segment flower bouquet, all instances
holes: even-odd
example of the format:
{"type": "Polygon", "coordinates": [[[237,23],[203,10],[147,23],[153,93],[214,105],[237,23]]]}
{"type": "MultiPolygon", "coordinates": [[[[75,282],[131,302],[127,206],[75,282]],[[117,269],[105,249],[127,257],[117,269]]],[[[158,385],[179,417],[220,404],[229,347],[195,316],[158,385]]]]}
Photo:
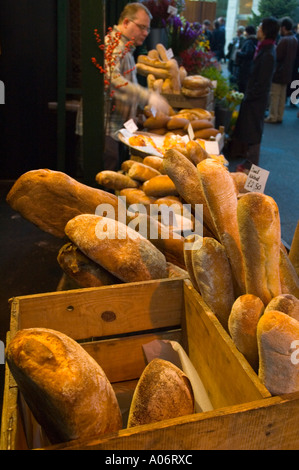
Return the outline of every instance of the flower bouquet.
{"type": "Polygon", "coordinates": [[[171,15],[168,11],[169,6],[177,8],[179,15],[185,7],[185,0],[143,0],[142,2],[148,9],[151,13],[153,18],[151,22],[151,28],[164,28],[168,19],[171,15]]]}

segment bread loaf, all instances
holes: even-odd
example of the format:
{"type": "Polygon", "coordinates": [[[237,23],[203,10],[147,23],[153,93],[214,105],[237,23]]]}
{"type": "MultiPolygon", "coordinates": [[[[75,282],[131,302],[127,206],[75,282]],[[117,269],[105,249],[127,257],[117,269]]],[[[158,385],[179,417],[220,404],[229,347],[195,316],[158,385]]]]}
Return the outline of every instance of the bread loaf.
{"type": "Polygon", "coordinates": [[[228,331],[228,320],[235,298],[233,280],[231,269],[224,247],[218,241],[213,238],[208,237],[204,237],[195,241],[191,254],[192,258],[193,274],[200,292],[204,301],[216,316],[224,328],[228,331]]]}
{"type": "Polygon", "coordinates": [[[121,166],[121,170],[125,172],[126,173],[128,172],[131,167],[135,162],[134,160],[124,160],[126,161],[122,162],[121,166]]]}
{"type": "Polygon", "coordinates": [[[96,287],[107,285],[117,284],[121,282],[118,278],[114,276],[97,263],[91,260],[80,251],[77,246],[72,243],[67,243],[60,248],[57,258],[58,263],[67,276],[74,280],[78,285],[78,286],[83,288],[96,287]]]}
{"type": "Polygon", "coordinates": [[[216,230],[199,181],[197,171],[194,165],[183,155],[175,149],[170,149],[165,152],[163,160],[163,165],[165,173],[171,178],[178,192],[183,199],[185,201],[193,207],[197,204],[203,204],[203,222],[209,229],[212,233],[216,234],[216,230]]]}
{"type": "Polygon", "coordinates": [[[186,96],[188,97],[195,98],[206,96],[209,94],[210,88],[208,87],[204,88],[192,89],[187,88],[183,86],[181,88],[181,93],[186,96]]]}
{"type": "Polygon", "coordinates": [[[206,87],[212,88],[212,84],[211,80],[207,78],[200,75],[189,75],[183,80],[182,85],[184,87],[189,89],[208,88],[206,87]]]}
{"type": "Polygon", "coordinates": [[[60,238],[65,236],[64,229],[67,222],[77,215],[84,213],[89,213],[94,214],[98,205],[103,204],[110,205],[114,210],[117,218],[118,208],[118,198],[114,195],[102,190],[90,187],[81,183],[61,172],[44,169],[30,171],[22,175],[15,183],[7,195],[7,202],[14,210],[19,212],[23,217],[39,227],[42,230],[60,238]]]}
{"type": "Polygon", "coordinates": [[[163,164],[163,160],[161,157],[153,156],[146,156],[143,160],[143,162],[144,164],[149,166],[160,172],[162,175],[162,172],[164,172],[163,164]]]}
{"type": "Polygon", "coordinates": [[[123,174],[115,171],[104,170],[96,174],[96,182],[101,185],[109,189],[117,190],[118,191],[125,188],[139,188],[139,183],[133,179],[128,175],[123,174]]]}
{"type": "Polygon", "coordinates": [[[197,139],[202,139],[207,140],[211,138],[211,137],[215,137],[219,134],[219,130],[216,129],[212,127],[211,128],[196,130],[194,133],[194,138],[197,139]]]}
{"type": "Polygon", "coordinates": [[[160,113],[155,116],[151,116],[146,119],[143,124],[144,128],[147,128],[151,130],[156,129],[165,128],[170,119],[171,119],[170,116],[164,115],[160,113]]]}
{"type": "Polygon", "coordinates": [[[266,311],[259,321],[257,329],[257,336],[259,356],[259,378],[272,395],[280,395],[299,391],[299,370],[298,351],[299,323],[298,321],[279,311],[266,311]]]}
{"type": "Polygon", "coordinates": [[[299,277],[299,223],[298,221],[295,231],[292,241],[289,253],[289,258],[296,271],[296,272],[299,277]]]}
{"type": "Polygon", "coordinates": [[[139,62],[137,62],[136,67],[138,73],[143,76],[146,76],[150,74],[154,75],[157,78],[162,78],[163,80],[169,78],[169,73],[167,69],[160,67],[149,65],[139,62]]]}
{"type": "Polygon", "coordinates": [[[208,153],[206,151],[199,143],[194,140],[189,140],[189,141],[186,146],[188,159],[193,162],[195,166],[203,160],[210,157],[208,153]]]}
{"type": "Polygon", "coordinates": [[[156,50],[158,51],[159,56],[161,60],[167,62],[168,60],[167,50],[166,49],[164,45],[160,43],[159,42],[156,46],[156,50]]]}
{"type": "Polygon", "coordinates": [[[237,212],[245,272],[246,292],[255,295],[261,299],[266,307],[270,300],[281,293],[279,266],[281,237],[280,236],[280,220],[278,208],[275,202],[271,197],[261,193],[251,192],[243,195],[239,200],[237,212]]]}
{"type": "Polygon", "coordinates": [[[141,204],[147,207],[154,203],[156,198],[152,198],[146,195],[144,191],[140,189],[127,188],[120,191],[119,195],[126,198],[126,203],[129,208],[130,205],[137,204],[141,204]]]}
{"type": "MultiPolygon", "coordinates": [[[[213,125],[211,121],[206,119],[195,119],[190,121],[191,126],[194,131],[213,128],[213,125]]],[[[185,126],[184,130],[187,131],[188,129],[189,124],[186,126],[185,126]]]]}
{"type": "Polygon", "coordinates": [[[192,388],[188,378],[178,367],[166,360],[155,358],[147,365],[142,374],[135,389],[130,409],[127,428],[130,428],[139,425],[148,424],[164,420],[194,413],[194,397],[192,388]]]}
{"type": "Polygon", "coordinates": [[[153,178],[145,182],[142,187],[143,190],[147,196],[156,198],[161,197],[173,195],[178,195],[178,191],[174,183],[166,173],[165,175],[160,175],[153,178]]]}
{"type": "Polygon", "coordinates": [[[290,294],[281,294],[281,295],[274,297],[265,308],[265,313],[269,311],[274,310],[282,312],[299,321],[299,299],[294,296],[290,294]]]}
{"type": "Polygon", "coordinates": [[[287,254],[284,249],[280,248],[279,271],[281,290],[282,293],[289,294],[293,295],[299,299],[299,278],[294,267],[291,262],[287,254]]]}
{"type": "Polygon", "coordinates": [[[218,239],[225,249],[232,268],[232,270],[236,285],[236,297],[245,293],[245,285],[244,270],[237,216],[237,206],[238,202],[234,183],[227,169],[220,163],[212,159],[205,159],[197,165],[199,179],[205,199],[217,231],[218,239]]]}
{"type": "Polygon", "coordinates": [[[170,130],[180,129],[184,129],[186,125],[189,125],[190,121],[182,117],[174,116],[172,116],[168,122],[167,125],[167,129],[170,130]]]}
{"type": "Polygon", "coordinates": [[[57,331],[41,328],[22,329],[17,333],[7,347],[6,358],[10,369],[19,388],[38,423],[42,426],[48,438],[52,444],[88,437],[97,437],[104,434],[118,431],[122,426],[122,420],[120,411],[114,391],[103,370],[87,352],[79,344],[69,337],[57,331]]]}
{"type": "Polygon", "coordinates": [[[165,256],[149,241],[143,237],[138,233],[123,223],[115,221],[111,219],[93,215],[81,215],[69,221],[65,228],[65,233],[76,246],[87,256],[124,282],[131,282],[163,278],[167,277],[166,264],[165,256]]]}
{"type": "Polygon", "coordinates": [[[240,193],[246,193],[248,192],[244,187],[247,180],[248,176],[246,173],[240,172],[231,172],[231,177],[232,177],[236,187],[237,196],[240,193]]]}
{"type": "Polygon", "coordinates": [[[263,302],[257,297],[251,294],[244,294],[236,299],[232,307],[228,322],[228,326],[229,332],[237,348],[244,356],[255,371],[257,372],[259,363],[257,339],[257,328],[258,322],[265,309],[263,302]]]}
{"type": "Polygon", "coordinates": [[[128,176],[133,179],[137,180],[141,182],[144,182],[156,176],[160,175],[160,172],[153,168],[144,164],[145,163],[135,162],[131,167],[128,172],[128,176]]]}

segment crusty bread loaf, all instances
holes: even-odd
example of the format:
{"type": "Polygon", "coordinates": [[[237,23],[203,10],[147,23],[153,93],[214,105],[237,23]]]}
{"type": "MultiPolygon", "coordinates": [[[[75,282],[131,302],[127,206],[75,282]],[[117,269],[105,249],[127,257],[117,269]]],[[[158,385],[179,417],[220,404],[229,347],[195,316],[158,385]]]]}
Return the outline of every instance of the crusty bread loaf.
{"type": "Polygon", "coordinates": [[[161,113],[159,114],[157,113],[156,117],[152,116],[148,117],[144,122],[143,124],[144,128],[147,128],[151,130],[156,129],[163,128],[161,127],[166,127],[167,124],[171,117],[161,113]]]}
{"type": "Polygon", "coordinates": [[[190,280],[194,288],[198,291],[199,291],[199,287],[198,287],[196,278],[195,278],[192,260],[192,250],[197,237],[195,234],[191,234],[186,237],[185,236],[184,247],[184,260],[187,272],[188,272],[190,280]]]}
{"type": "Polygon", "coordinates": [[[198,164],[203,160],[210,157],[209,155],[203,147],[198,142],[194,140],[190,140],[187,144],[186,146],[188,159],[193,162],[196,167],[198,164]]]}
{"type": "Polygon", "coordinates": [[[224,247],[230,262],[236,285],[236,297],[245,293],[245,285],[244,270],[237,216],[237,206],[238,202],[234,183],[227,169],[220,163],[212,159],[205,159],[197,165],[198,174],[204,196],[215,226],[217,231],[218,239],[224,247]]]}
{"type": "Polygon", "coordinates": [[[144,182],[152,178],[161,174],[159,171],[143,163],[139,162],[135,162],[131,167],[128,172],[128,177],[132,178],[141,182],[144,182]]]}
{"type": "Polygon", "coordinates": [[[216,316],[224,328],[228,330],[228,320],[235,298],[232,271],[224,247],[214,238],[207,237],[199,238],[194,243],[191,256],[192,256],[193,274],[200,292],[204,301],[216,316]]]}
{"type": "Polygon", "coordinates": [[[127,206],[129,206],[135,204],[142,204],[146,207],[155,202],[155,198],[152,198],[146,195],[144,191],[140,189],[127,188],[120,191],[119,195],[126,198],[126,202],[127,206]]]}
{"type": "Polygon", "coordinates": [[[135,162],[134,160],[124,160],[126,161],[122,162],[121,166],[121,170],[125,172],[126,173],[128,172],[131,167],[135,162]]]}
{"type": "Polygon", "coordinates": [[[103,370],[87,352],[74,340],[60,332],[42,328],[32,328],[18,331],[8,346],[6,353],[7,362],[19,388],[38,423],[42,426],[48,438],[52,444],[87,437],[97,437],[104,434],[118,431],[122,426],[122,420],[120,411],[114,391],[103,370]]]}
{"type": "Polygon", "coordinates": [[[156,358],[149,362],[142,374],[135,389],[130,409],[127,428],[130,428],[139,425],[148,424],[164,420],[194,413],[194,397],[192,388],[188,377],[176,366],[170,362],[165,360],[156,358]]]}
{"type": "Polygon", "coordinates": [[[298,321],[279,311],[269,311],[263,315],[259,321],[257,329],[257,336],[259,356],[259,378],[272,395],[280,395],[299,391],[299,375],[298,352],[299,325],[298,321]]]}
{"type": "Polygon", "coordinates": [[[168,130],[182,129],[183,131],[185,127],[189,125],[190,121],[187,119],[183,117],[179,117],[177,114],[176,116],[172,116],[168,122],[166,127],[167,127],[168,130]]]}
{"type": "Polygon", "coordinates": [[[59,251],[57,258],[58,263],[67,276],[74,280],[78,285],[78,286],[83,288],[96,287],[107,285],[117,284],[121,282],[119,279],[106,270],[101,266],[90,259],[79,250],[77,246],[72,243],[64,244],[59,251]]]}
{"type": "Polygon", "coordinates": [[[219,130],[212,127],[210,128],[195,130],[194,134],[194,138],[197,139],[201,139],[208,140],[212,137],[216,137],[219,133],[220,132],[219,130]]]}
{"type": "Polygon", "coordinates": [[[207,87],[212,88],[212,84],[211,80],[207,78],[197,74],[193,75],[190,75],[185,78],[182,83],[182,85],[186,88],[190,89],[207,88],[207,87]]]}
{"type": "Polygon", "coordinates": [[[291,262],[288,255],[284,249],[280,248],[279,272],[281,288],[281,292],[287,294],[291,294],[299,299],[299,278],[296,272],[295,268],[291,262]]]}
{"type": "Polygon", "coordinates": [[[299,277],[299,220],[298,222],[295,231],[292,241],[289,253],[289,258],[296,271],[296,272],[299,277]]]}
{"type": "Polygon", "coordinates": [[[157,198],[167,196],[174,195],[178,195],[178,191],[175,184],[169,176],[167,174],[163,175],[160,175],[150,179],[143,184],[142,189],[148,197],[153,197],[157,198]]]}
{"type": "Polygon", "coordinates": [[[98,189],[87,186],[81,183],[61,172],[44,169],[30,171],[22,175],[15,183],[9,192],[6,199],[9,205],[26,219],[36,225],[42,230],[60,238],[65,236],[64,229],[67,222],[74,217],[82,213],[89,213],[94,214],[98,205],[103,204],[107,204],[113,207],[117,218],[118,204],[118,198],[114,195],[98,189]]]}
{"type": "Polygon", "coordinates": [[[232,177],[236,187],[237,195],[240,193],[246,193],[249,191],[245,189],[244,188],[245,184],[247,180],[248,176],[246,173],[242,172],[230,172],[231,177],[232,177]]]}
{"type": "Polygon", "coordinates": [[[97,263],[98,263],[115,276],[125,282],[131,282],[163,278],[167,277],[166,259],[164,255],[148,240],[143,237],[137,232],[123,223],[99,216],[91,215],[80,215],[69,221],[65,228],[65,233],[70,239],[84,254],[97,263]]]}
{"type": "Polygon", "coordinates": [[[299,321],[299,299],[294,296],[291,294],[280,294],[272,299],[266,307],[265,309],[265,313],[272,310],[280,311],[292,317],[299,321]]]}
{"type": "Polygon", "coordinates": [[[279,269],[280,249],[281,240],[280,231],[280,219],[277,205],[271,197],[261,193],[250,192],[242,196],[238,202],[238,221],[243,255],[245,272],[246,292],[255,295],[261,299],[265,306],[269,303],[271,299],[281,293],[279,269]]]}
{"type": "Polygon", "coordinates": [[[244,294],[236,299],[232,307],[228,322],[229,332],[237,348],[244,356],[255,371],[257,372],[259,362],[257,340],[257,328],[258,322],[265,309],[263,302],[257,297],[251,294],[244,294]]]}
{"type": "Polygon", "coordinates": [[[165,152],[163,160],[163,166],[166,173],[172,180],[178,192],[183,199],[194,208],[196,204],[203,204],[203,222],[213,234],[217,234],[216,229],[200,184],[196,168],[185,156],[175,149],[170,149],[165,152]]]}
{"type": "Polygon", "coordinates": [[[163,165],[163,160],[161,157],[155,156],[146,156],[143,160],[143,162],[144,164],[149,166],[160,172],[162,174],[163,170],[164,172],[163,165]]]}
{"type": "Polygon", "coordinates": [[[139,186],[138,181],[134,180],[130,175],[126,175],[115,171],[105,170],[96,174],[95,179],[98,184],[103,186],[108,189],[116,190],[117,191],[121,190],[125,188],[138,188],[139,186]]]}
{"type": "MultiPolygon", "coordinates": [[[[212,124],[211,120],[203,119],[193,119],[195,120],[191,120],[190,123],[192,127],[193,130],[196,131],[202,129],[206,129],[213,128],[213,124],[212,124]]],[[[184,130],[187,131],[188,129],[189,124],[186,126],[185,126],[184,130]]]]}

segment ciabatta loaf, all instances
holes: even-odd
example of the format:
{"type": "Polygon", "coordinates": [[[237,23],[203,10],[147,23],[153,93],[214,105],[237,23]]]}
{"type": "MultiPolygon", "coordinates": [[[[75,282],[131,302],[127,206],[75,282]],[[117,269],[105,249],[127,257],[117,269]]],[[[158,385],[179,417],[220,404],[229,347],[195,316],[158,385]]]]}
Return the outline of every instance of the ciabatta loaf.
{"type": "Polygon", "coordinates": [[[142,236],[136,231],[122,223],[111,219],[99,216],[86,214],[78,216],[68,222],[65,228],[65,233],[74,244],[87,256],[124,282],[130,282],[163,278],[167,278],[167,269],[165,256],[148,240],[142,236]]]}
{"type": "Polygon", "coordinates": [[[246,287],[246,292],[255,295],[261,299],[265,306],[270,302],[272,298],[280,294],[281,290],[279,268],[281,236],[279,211],[276,202],[269,196],[259,193],[251,192],[243,195],[239,200],[237,211],[242,250],[244,260],[246,287]]]}
{"type": "Polygon", "coordinates": [[[257,335],[260,365],[259,363],[259,378],[272,395],[277,395],[290,393],[299,391],[299,352],[298,348],[299,328],[299,323],[298,321],[279,311],[269,311],[263,315],[259,321],[257,329],[257,335]]]}
{"type": "Polygon", "coordinates": [[[257,328],[258,322],[265,309],[263,302],[256,296],[249,294],[244,294],[236,299],[232,307],[228,322],[229,332],[237,348],[244,356],[255,371],[257,372],[259,363],[257,339],[257,328]]]}
{"type": "Polygon", "coordinates": [[[218,239],[224,247],[231,266],[236,286],[236,296],[241,295],[245,293],[245,282],[244,269],[237,215],[237,206],[238,202],[234,183],[227,169],[220,163],[212,159],[205,159],[197,165],[198,174],[202,189],[204,195],[218,234],[218,239]]]}
{"type": "Polygon", "coordinates": [[[153,359],[145,368],[139,380],[133,396],[128,419],[128,428],[143,424],[147,424],[194,413],[194,397],[192,388],[189,379],[180,369],[170,362],[162,359],[153,359]]]}
{"type": "Polygon", "coordinates": [[[22,175],[15,183],[7,195],[7,202],[12,208],[20,213],[23,217],[39,227],[42,230],[60,238],[65,236],[64,230],[66,223],[77,215],[84,213],[94,214],[98,205],[103,204],[107,204],[113,208],[117,218],[118,204],[118,200],[116,196],[105,191],[87,186],[81,183],[61,172],[44,169],[30,171],[22,175]]]}
{"type": "Polygon", "coordinates": [[[97,436],[117,431],[122,428],[122,418],[116,397],[112,387],[103,370],[95,361],[79,344],[69,337],[57,331],[42,328],[23,329],[17,333],[8,346],[6,353],[7,362],[19,388],[38,423],[42,426],[49,440],[53,444],[86,437],[97,436]]]}

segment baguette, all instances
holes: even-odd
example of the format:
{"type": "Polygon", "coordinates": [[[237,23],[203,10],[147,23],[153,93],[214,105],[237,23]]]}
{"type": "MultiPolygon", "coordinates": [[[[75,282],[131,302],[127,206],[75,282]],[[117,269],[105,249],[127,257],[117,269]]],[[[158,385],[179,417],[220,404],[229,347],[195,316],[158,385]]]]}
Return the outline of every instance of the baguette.
{"type": "Polygon", "coordinates": [[[148,197],[153,197],[157,198],[167,196],[173,195],[178,196],[178,191],[174,183],[167,174],[165,175],[160,175],[153,178],[145,182],[142,187],[143,190],[148,197]]]}
{"type": "Polygon", "coordinates": [[[259,361],[257,339],[257,326],[260,318],[264,311],[265,307],[262,301],[256,296],[249,294],[244,294],[236,299],[232,307],[228,322],[228,326],[229,332],[237,348],[244,356],[255,371],[258,372],[258,367],[259,361]]]}
{"type": "Polygon", "coordinates": [[[165,70],[167,66],[167,62],[165,61],[158,60],[154,58],[152,58],[147,55],[141,55],[143,54],[139,55],[137,60],[139,64],[140,63],[151,66],[151,67],[160,68],[165,68],[165,70]]]}
{"type": "Polygon", "coordinates": [[[166,62],[170,59],[168,59],[167,51],[164,45],[160,43],[159,42],[156,46],[156,50],[157,50],[161,60],[165,62],[166,62]]]}
{"type": "Polygon", "coordinates": [[[9,367],[19,388],[38,423],[42,426],[48,438],[52,444],[115,432],[122,428],[122,420],[120,411],[114,391],[103,370],[87,352],[75,341],[61,332],[43,328],[31,328],[18,331],[7,348],[6,356],[9,367]]]}
{"type": "Polygon", "coordinates": [[[127,175],[117,172],[108,170],[104,170],[96,174],[95,178],[97,183],[105,187],[105,188],[112,189],[116,191],[120,191],[121,189],[128,188],[138,188],[140,184],[129,176],[131,175],[127,175]]]}
{"type": "Polygon", "coordinates": [[[76,245],[72,243],[64,244],[59,251],[57,258],[58,263],[67,276],[75,281],[79,287],[83,288],[96,287],[107,285],[119,284],[121,281],[101,266],[90,259],[81,252],[76,245]]]}
{"type": "Polygon", "coordinates": [[[158,129],[163,127],[165,128],[170,119],[170,116],[164,115],[161,113],[159,114],[157,114],[156,117],[151,116],[146,119],[143,124],[144,128],[153,129],[158,129]]]}
{"type": "Polygon", "coordinates": [[[287,254],[284,249],[280,248],[279,271],[281,289],[281,293],[290,294],[294,295],[295,297],[299,298],[299,278],[294,267],[291,262],[287,254]]]}
{"type": "MultiPolygon", "coordinates": [[[[195,131],[205,129],[209,129],[213,128],[213,124],[212,124],[211,120],[203,119],[195,119],[191,121],[190,121],[192,128],[195,131]]],[[[187,127],[185,126],[184,130],[187,131],[188,129],[189,123],[187,127]]]]}
{"type": "Polygon", "coordinates": [[[163,278],[167,277],[166,262],[165,256],[149,241],[131,228],[120,222],[111,219],[93,215],[81,215],[69,221],[65,228],[65,233],[74,244],[88,257],[118,278],[124,282],[132,282],[163,278]]]}
{"type": "Polygon", "coordinates": [[[263,315],[259,321],[257,329],[257,336],[259,356],[259,370],[258,374],[261,381],[272,395],[280,395],[299,391],[299,378],[298,355],[295,350],[298,349],[299,327],[298,321],[279,311],[269,311],[263,315]]]}
{"type": "Polygon", "coordinates": [[[296,272],[299,277],[299,223],[298,221],[295,231],[292,241],[289,253],[289,258],[296,271],[296,272]]]}
{"type": "Polygon", "coordinates": [[[160,78],[164,79],[169,78],[169,71],[166,69],[160,67],[160,68],[155,67],[141,63],[137,63],[136,66],[137,71],[140,75],[145,76],[149,75],[150,74],[154,75],[156,78],[160,78]]]}
{"type": "Polygon", "coordinates": [[[299,299],[294,296],[291,294],[281,294],[281,295],[274,297],[265,308],[265,313],[269,311],[274,310],[282,312],[299,321],[299,299]]]}
{"type": "Polygon", "coordinates": [[[197,165],[199,179],[204,196],[215,226],[218,240],[224,247],[231,265],[236,287],[236,297],[245,293],[245,283],[244,270],[237,216],[237,206],[238,202],[234,183],[227,169],[220,163],[212,159],[205,159],[197,165]]]}
{"type": "Polygon", "coordinates": [[[151,167],[139,162],[135,162],[131,167],[128,172],[128,176],[133,179],[137,180],[141,182],[144,182],[156,176],[160,175],[159,171],[151,167]]]}
{"type": "Polygon", "coordinates": [[[189,125],[190,121],[187,119],[182,117],[176,116],[174,116],[170,118],[166,126],[168,130],[171,130],[180,129],[184,130],[185,127],[189,125]]]}
{"type": "Polygon", "coordinates": [[[251,192],[243,195],[239,200],[237,211],[242,250],[244,261],[246,292],[255,295],[261,299],[266,307],[270,300],[281,293],[281,289],[279,268],[281,237],[280,234],[280,222],[279,211],[276,203],[271,197],[261,193],[251,192]]]}
{"type": "Polygon", "coordinates": [[[19,177],[12,187],[7,196],[6,201],[14,210],[20,213],[23,217],[37,226],[42,230],[51,234],[59,238],[65,238],[64,228],[67,222],[77,215],[84,213],[89,213],[94,214],[98,205],[103,204],[107,204],[113,208],[117,218],[118,208],[118,198],[114,195],[100,189],[92,188],[81,183],[61,172],[44,169],[32,170],[19,177]]]}
{"type": "Polygon", "coordinates": [[[224,247],[218,241],[213,238],[207,237],[203,237],[196,240],[191,251],[193,272],[200,294],[205,302],[218,319],[226,331],[228,330],[228,320],[235,298],[233,280],[231,269],[224,247]]]}
{"type": "Polygon", "coordinates": [[[201,139],[208,140],[212,137],[216,137],[220,132],[220,131],[212,127],[211,128],[201,129],[195,131],[194,134],[194,138],[197,139],[201,139]]]}
{"type": "Polygon", "coordinates": [[[147,365],[142,374],[135,389],[130,409],[127,428],[130,428],[138,425],[147,424],[194,413],[194,396],[191,384],[187,376],[176,366],[170,362],[163,359],[155,358],[147,365]]]}

